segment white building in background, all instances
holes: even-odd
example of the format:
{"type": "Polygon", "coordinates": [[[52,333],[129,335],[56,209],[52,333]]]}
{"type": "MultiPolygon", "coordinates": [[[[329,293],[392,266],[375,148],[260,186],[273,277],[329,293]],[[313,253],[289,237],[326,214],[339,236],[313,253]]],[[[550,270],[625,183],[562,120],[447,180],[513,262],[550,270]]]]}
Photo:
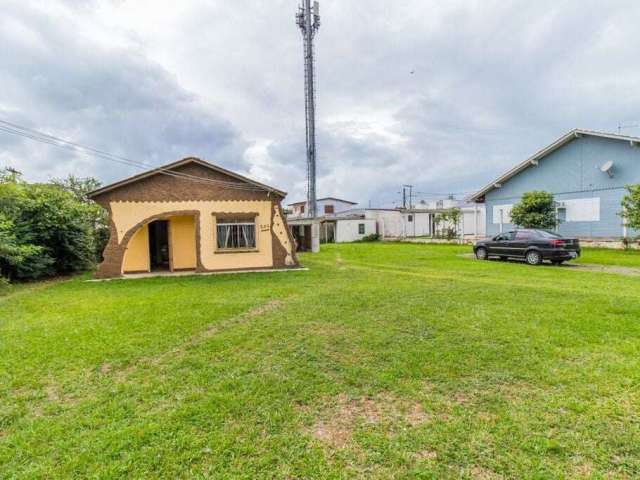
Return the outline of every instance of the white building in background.
{"type": "MultiPolygon", "coordinates": [[[[484,238],[486,235],[486,217],[484,205],[449,198],[445,199],[433,200],[428,202],[422,201],[414,208],[418,211],[426,211],[431,212],[434,216],[440,213],[446,212],[452,209],[459,209],[461,214],[457,230],[462,237],[471,240],[479,238],[484,238]]],[[[438,225],[432,225],[435,235],[438,225]]]]}
{"type": "Polygon", "coordinates": [[[347,210],[337,215],[338,219],[345,217],[354,216],[373,221],[376,226],[375,232],[384,239],[393,239],[397,238],[431,236],[432,230],[432,215],[428,212],[415,210],[401,209],[367,208],[347,210]]]}
{"type": "MultiPolygon", "coordinates": [[[[333,215],[353,208],[358,203],[333,197],[332,197],[325,197],[316,200],[316,212],[319,217],[326,215],[333,215]]],[[[289,204],[288,209],[289,213],[287,218],[294,218],[305,217],[308,212],[308,201],[302,201],[289,204]]]]}
{"type": "MultiPolygon", "coordinates": [[[[437,215],[455,208],[460,209],[461,215],[456,230],[459,238],[473,239],[485,237],[485,215],[483,205],[466,203],[451,199],[423,202],[411,209],[355,208],[355,202],[329,197],[318,199],[318,219],[320,226],[320,243],[336,243],[357,241],[371,235],[377,234],[383,239],[395,239],[429,237],[435,236],[449,225],[437,224],[437,215]]],[[[287,221],[300,250],[308,250],[311,220],[306,216],[307,202],[290,203],[287,221]]]]}

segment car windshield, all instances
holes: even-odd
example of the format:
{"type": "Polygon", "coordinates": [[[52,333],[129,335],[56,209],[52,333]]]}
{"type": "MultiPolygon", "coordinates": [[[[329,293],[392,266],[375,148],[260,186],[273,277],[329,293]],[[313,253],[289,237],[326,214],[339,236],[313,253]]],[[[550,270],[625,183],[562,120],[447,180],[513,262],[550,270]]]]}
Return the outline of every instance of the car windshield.
{"type": "Polygon", "coordinates": [[[545,238],[549,238],[558,239],[563,238],[562,236],[554,232],[549,231],[545,230],[536,230],[537,234],[542,237],[545,238]]]}

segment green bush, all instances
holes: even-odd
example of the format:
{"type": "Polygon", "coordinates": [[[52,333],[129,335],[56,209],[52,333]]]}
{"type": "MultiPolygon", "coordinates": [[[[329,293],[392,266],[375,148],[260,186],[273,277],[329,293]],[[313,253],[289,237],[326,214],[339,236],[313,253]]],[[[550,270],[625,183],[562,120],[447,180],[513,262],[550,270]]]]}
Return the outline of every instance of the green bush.
{"type": "Polygon", "coordinates": [[[523,194],[521,201],[514,206],[511,212],[512,223],[520,227],[529,228],[552,229],[556,227],[557,222],[554,198],[551,193],[543,191],[531,191],[523,194]]]}
{"type": "Polygon", "coordinates": [[[17,238],[15,224],[0,212],[0,274],[2,279],[25,278],[35,278],[49,274],[53,260],[50,256],[46,255],[42,247],[28,243],[20,243],[17,238]]]}
{"type": "Polygon", "coordinates": [[[625,220],[628,227],[636,230],[640,230],[640,184],[636,185],[630,185],[626,186],[627,193],[625,195],[622,200],[622,211],[621,215],[625,220]]]}
{"type": "Polygon", "coordinates": [[[0,172],[0,275],[10,279],[35,279],[58,274],[68,274],[85,270],[93,267],[97,259],[97,251],[103,247],[103,231],[106,227],[106,218],[100,207],[90,201],[81,199],[70,189],[58,183],[40,184],[30,184],[22,180],[17,172],[0,172]]]}
{"type": "Polygon", "coordinates": [[[363,237],[360,241],[363,242],[375,242],[380,240],[380,235],[376,233],[374,234],[370,234],[363,237]]]}

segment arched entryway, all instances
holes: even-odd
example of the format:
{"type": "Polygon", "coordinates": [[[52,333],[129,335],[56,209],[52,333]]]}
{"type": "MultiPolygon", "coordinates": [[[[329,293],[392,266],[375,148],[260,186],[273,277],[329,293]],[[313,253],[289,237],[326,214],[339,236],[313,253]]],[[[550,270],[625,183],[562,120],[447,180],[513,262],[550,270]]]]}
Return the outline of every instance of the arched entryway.
{"type": "Polygon", "coordinates": [[[150,218],[133,232],[126,246],[122,263],[122,273],[137,273],[157,271],[181,271],[196,270],[198,264],[197,239],[197,214],[189,213],[164,216],[158,216],[150,218]]]}

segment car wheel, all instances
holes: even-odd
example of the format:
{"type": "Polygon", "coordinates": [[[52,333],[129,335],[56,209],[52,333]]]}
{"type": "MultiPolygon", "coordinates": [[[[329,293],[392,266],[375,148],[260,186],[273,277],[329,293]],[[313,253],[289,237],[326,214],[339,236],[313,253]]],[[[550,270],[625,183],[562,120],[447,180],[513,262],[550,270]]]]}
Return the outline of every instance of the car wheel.
{"type": "Polygon", "coordinates": [[[531,250],[526,253],[525,257],[526,261],[529,265],[538,265],[542,263],[542,257],[540,253],[535,250],[531,250]]]}
{"type": "Polygon", "coordinates": [[[486,248],[482,247],[481,247],[477,249],[476,250],[475,254],[477,259],[482,260],[487,260],[488,258],[488,253],[486,248]]]}

